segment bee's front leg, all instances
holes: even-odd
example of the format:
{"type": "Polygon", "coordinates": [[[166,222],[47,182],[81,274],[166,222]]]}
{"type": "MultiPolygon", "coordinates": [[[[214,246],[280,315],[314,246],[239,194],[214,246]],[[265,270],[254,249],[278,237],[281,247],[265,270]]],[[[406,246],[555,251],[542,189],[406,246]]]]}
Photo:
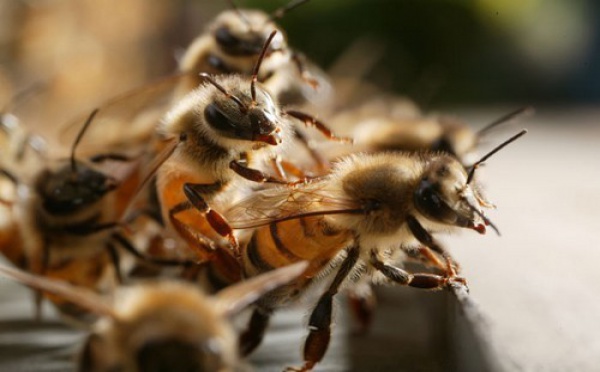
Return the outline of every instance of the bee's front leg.
{"type": "Polygon", "coordinates": [[[192,206],[205,216],[207,221],[214,230],[221,236],[226,237],[229,241],[237,258],[240,256],[239,249],[239,244],[233,232],[232,228],[227,221],[224,216],[210,207],[202,195],[203,190],[208,186],[213,186],[211,185],[185,183],[183,186],[183,190],[185,195],[192,206]]]}
{"type": "Polygon", "coordinates": [[[404,270],[386,263],[378,257],[376,251],[371,251],[371,263],[375,269],[379,271],[388,279],[394,283],[417,288],[428,289],[442,289],[454,284],[462,285],[466,285],[466,281],[464,278],[453,275],[444,276],[427,273],[410,273],[404,270]]]}
{"type": "Polygon", "coordinates": [[[451,277],[455,277],[459,268],[459,264],[455,263],[449,252],[438,242],[434,238],[419,222],[415,217],[409,215],[407,218],[407,223],[411,232],[417,239],[421,243],[427,248],[441,255],[445,262],[446,274],[451,277]]]}

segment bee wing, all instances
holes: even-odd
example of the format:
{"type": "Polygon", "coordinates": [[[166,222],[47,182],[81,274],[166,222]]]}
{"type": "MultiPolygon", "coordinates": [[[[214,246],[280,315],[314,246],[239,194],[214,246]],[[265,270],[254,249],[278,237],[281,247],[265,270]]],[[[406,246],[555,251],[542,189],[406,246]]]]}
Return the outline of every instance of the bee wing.
{"type": "Polygon", "coordinates": [[[218,311],[226,316],[235,314],[254,302],[268,292],[292,281],[301,275],[305,271],[308,266],[308,261],[303,261],[281,268],[277,269],[231,286],[224,289],[216,295],[218,311]]]}
{"type": "Polygon", "coordinates": [[[346,213],[357,213],[363,210],[356,202],[339,195],[339,192],[327,189],[324,182],[319,184],[309,184],[303,187],[295,188],[276,188],[259,191],[254,193],[249,197],[239,202],[224,213],[231,227],[235,229],[243,229],[259,227],[273,223],[313,215],[337,214],[346,213]]]}
{"type": "MultiPolygon", "coordinates": [[[[171,105],[177,86],[182,80],[191,76],[191,72],[184,72],[160,79],[138,88],[132,90],[109,100],[100,106],[98,113],[82,140],[79,148],[89,153],[96,153],[100,150],[106,152],[106,149],[117,147],[130,148],[132,144],[141,144],[152,136],[161,118],[171,105]]],[[[66,124],[62,129],[59,135],[59,141],[66,146],[73,143],[87,117],[82,116],[66,124]]]]}
{"type": "Polygon", "coordinates": [[[85,289],[76,287],[65,282],[31,274],[27,272],[0,264],[0,275],[7,277],[34,289],[60,296],[97,314],[108,316],[115,318],[116,316],[110,305],[106,303],[104,299],[95,293],[85,289]]]}
{"type": "Polygon", "coordinates": [[[310,61],[304,61],[304,65],[309,83],[302,84],[301,87],[302,94],[310,103],[316,107],[323,108],[331,105],[335,94],[333,85],[328,74],[315,64],[310,61]]]}

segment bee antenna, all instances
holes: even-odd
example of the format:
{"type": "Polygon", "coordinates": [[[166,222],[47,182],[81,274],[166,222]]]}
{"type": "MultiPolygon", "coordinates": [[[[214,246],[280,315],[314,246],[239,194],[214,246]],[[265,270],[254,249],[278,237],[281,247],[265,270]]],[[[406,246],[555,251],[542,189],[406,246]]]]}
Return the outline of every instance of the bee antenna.
{"type": "Polygon", "coordinates": [[[263,47],[260,54],[253,71],[251,83],[251,92],[252,102],[255,103],[256,97],[256,90],[255,85],[258,79],[258,73],[263,60],[265,56],[269,46],[272,40],[277,33],[277,29],[271,32],[263,47]]]}
{"type": "Polygon", "coordinates": [[[527,116],[531,115],[535,113],[535,109],[531,106],[525,106],[527,107],[522,107],[499,118],[495,120],[476,132],[476,137],[481,137],[485,135],[485,133],[489,131],[499,125],[508,123],[520,117],[527,116]]]}
{"type": "Polygon", "coordinates": [[[199,75],[203,78],[205,79],[214,86],[220,91],[228,98],[234,101],[239,107],[242,112],[247,112],[248,109],[246,105],[237,97],[228,92],[223,86],[215,81],[209,74],[205,73],[200,73],[199,75]]]}
{"type": "Polygon", "coordinates": [[[519,138],[527,133],[527,129],[523,129],[523,130],[502,143],[485,155],[478,161],[472,165],[470,170],[468,174],[467,181],[466,183],[468,184],[472,181],[475,171],[479,166],[496,153],[509,144],[513,142],[519,138]]]}
{"type": "Polygon", "coordinates": [[[234,0],[226,0],[229,2],[230,6],[238,15],[241,20],[247,25],[248,29],[251,29],[251,24],[249,20],[246,16],[239,8],[234,0]]]}
{"type": "Polygon", "coordinates": [[[77,168],[75,156],[76,149],[80,142],[99,110],[98,108],[94,109],[88,118],[79,132],[72,146],[71,151],[70,159],[72,172],[75,174],[77,173],[77,168]]]}
{"type": "Polygon", "coordinates": [[[292,10],[309,1],[310,0],[294,0],[285,5],[277,9],[270,15],[270,19],[273,20],[280,19],[286,14],[292,10]]]}

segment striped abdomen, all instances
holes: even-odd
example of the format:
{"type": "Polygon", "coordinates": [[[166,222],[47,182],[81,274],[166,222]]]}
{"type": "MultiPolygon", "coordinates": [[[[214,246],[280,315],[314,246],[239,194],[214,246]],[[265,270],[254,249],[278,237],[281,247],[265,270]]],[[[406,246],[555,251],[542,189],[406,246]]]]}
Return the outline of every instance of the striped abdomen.
{"type": "Polygon", "coordinates": [[[349,245],[353,236],[347,231],[333,231],[327,225],[322,216],[301,218],[272,224],[258,229],[243,253],[244,257],[244,269],[249,277],[277,268],[283,267],[305,259],[310,263],[302,279],[298,279],[296,284],[301,283],[306,283],[324,269],[328,264],[338,253],[349,245]]]}

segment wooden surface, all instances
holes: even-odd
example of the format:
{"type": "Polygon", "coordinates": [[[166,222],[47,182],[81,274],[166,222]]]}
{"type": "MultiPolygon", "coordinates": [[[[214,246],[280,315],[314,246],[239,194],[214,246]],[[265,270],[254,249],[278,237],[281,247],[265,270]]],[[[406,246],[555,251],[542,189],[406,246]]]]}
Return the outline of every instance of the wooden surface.
{"type": "MultiPolygon", "coordinates": [[[[446,240],[462,265],[471,290],[471,297],[476,300],[488,322],[495,349],[506,371],[600,371],[600,199],[600,110],[579,109],[556,111],[537,107],[536,115],[490,138],[496,144],[522,126],[530,130],[529,134],[490,160],[485,168],[486,194],[499,208],[489,214],[503,234],[500,238],[490,234],[483,237],[467,233],[446,240]]],[[[480,115],[469,115],[474,123],[489,122],[495,115],[486,111],[480,115]]],[[[493,110],[499,116],[504,110],[493,110]]]]}

